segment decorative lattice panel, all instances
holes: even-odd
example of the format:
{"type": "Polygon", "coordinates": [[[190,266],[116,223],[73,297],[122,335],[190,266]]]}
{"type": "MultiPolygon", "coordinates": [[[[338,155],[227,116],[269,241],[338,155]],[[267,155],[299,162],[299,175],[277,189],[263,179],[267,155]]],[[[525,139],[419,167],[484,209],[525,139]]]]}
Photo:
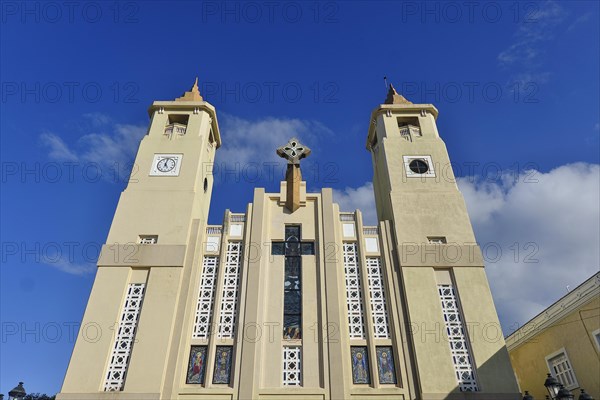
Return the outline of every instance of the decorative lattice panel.
{"type": "Polygon", "coordinates": [[[379,257],[366,257],[366,263],[370,300],[370,304],[372,316],[374,333],[374,338],[389,338],[389,318],[386,303],[384,284],[381,266],[381,262],[379,257]]]}
{"type": "Polygon", "coordinates": [[[301,351],[301,347],[297,346],[283,346],[283,386],[301,386],[301,367],[302,360],[301,351]]]}
{"type": "Polygon", "coordinates": [[[104,391],[119,391],[123,390],[126,375],[137,326],[145,289],[145,284],[129,284],[120,319],[117,325],[117,331],[104,386],[104,391]]]}
{"type": "Polygon", "coordinates": [[[210,333],[210,328],[213,304],[216,287],[218,272],[218,256],[205,256],[203,262],[203,266],[201,278],[199,295],[197,304],[194,328],[192,337],[206,339],[210,333]]]}
{"type": "Polygon", "coordinates": [[[478,391],[475,372],[472,361],[472,357],[470,353],[468,341],[460,310],[459,302],[453,286],[448,284],[442,284],[437,286],[442,306],[443,314],[458,383],[461,391],[470,392],[478,391]]]}
{"type": "Polygon", "coordinates": [[[357,247],[356,243],[343,243],[343,254],[345,278],[347,305],[349,332],[350,338],[361,339],[365,338],[364,315],[362,299],[361,281],[357,247]]]}
{"type": "Polygon", "coordinates": [[[237,308],[240,274],[241,264],[242,246],[242,242],[228,242],[227,247],[226,258],[224,268],[224,274],[222,295],[220,307],[220,314],[218,334],[218,338],[233,338],[235,333],[235,327],[237,308]]]}

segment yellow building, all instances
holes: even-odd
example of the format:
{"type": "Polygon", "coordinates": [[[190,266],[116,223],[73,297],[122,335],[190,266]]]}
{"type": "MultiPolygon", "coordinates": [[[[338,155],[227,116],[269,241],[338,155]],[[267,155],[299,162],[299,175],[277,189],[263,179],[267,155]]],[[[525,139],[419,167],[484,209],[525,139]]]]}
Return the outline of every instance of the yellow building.
{"type": "Polygon", "coordinates": [[[372,110],[365,147],[372,153],[378,226],[364,226],[360,210],[342,211],[334,201],[331,188],[308,194],[300,172],[300,160],[311,152],[294,137],[276,151],[288,161],[287,174],[278,192],[270,193],[256,187],[252,201],[243,212],[226,212],[222,225],[207,225],[213,181],[213,162],[221,142],[216,110],[200,96],[197,84],[175,101],[155,101],[149,109],[150,127],[139,148],[135,163],[137,172],[121,195],[110,231],[98,262],[98,270],[59,399],[190,399],[368,399],[516,399],[520,398],[477,245],[462,196],[457,188],[447,151],[435,125],[438,111],[432,104],[412,104],[391,88],[385,103],[372,110]]]}
{"type": "Polygon", "coordinates": [[[505,339],[521,390],[527,390],[537,399],[543,399],[547,392],[543,385],[547,372],[551,374],[576,396],[582,388],[594,398],[600,399],[600,273],[597,273],[532,319],[505,339]]]}

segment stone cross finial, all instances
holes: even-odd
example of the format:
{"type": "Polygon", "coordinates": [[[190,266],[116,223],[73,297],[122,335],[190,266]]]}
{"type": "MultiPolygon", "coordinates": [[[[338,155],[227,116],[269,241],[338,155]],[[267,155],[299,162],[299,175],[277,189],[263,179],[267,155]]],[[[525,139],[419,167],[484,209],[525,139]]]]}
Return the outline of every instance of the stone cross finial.
{"type": "Polygon", "coordinates": [[[299,161],[311,154],[311,150],[306,146],[301,144],[297,138],[291,138],[287,144],[278,148],[276,153],[281,157],[287,159],[288,163],[286,173],[286,208],[292,212],[296,211],[300,206],[300,184],[302,180],[299,161]]]}
{"type": "Polygon", "coordinates": [[[287,159],[290,164],[299,164],[299,160],[304,158],[311,154],[311,150],[307,146],[303,145],[295,138],[291,138],[286,145],[282,146],[277,149],[277,154],[281,157],[287,159]]]}

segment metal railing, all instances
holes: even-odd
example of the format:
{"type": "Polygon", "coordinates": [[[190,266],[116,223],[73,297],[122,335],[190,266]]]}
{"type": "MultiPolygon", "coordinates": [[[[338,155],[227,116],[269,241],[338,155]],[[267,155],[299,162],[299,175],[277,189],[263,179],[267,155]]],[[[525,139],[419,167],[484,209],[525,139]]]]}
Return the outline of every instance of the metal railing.
{"type": "Polygon", "coordinates": [[[234,214],[232,213],[230,217],[230,221],[233,222],[245,222],[246,220],[246,215],[244,214],[234,214]]]}
{"type": "Polygon", "coordinates": [[[222,226],[209,226],[206,228],[206,232],[207,234],[220,235],[222,234],[222,226]]]}
{"type": "Polygon", "coordinates": [[[340,213],[340,221],[355,221],[355,217],[354,213],[340,213]]]}
{"type": "Polygon", "coordinates": [[[366,235],[378,235],[378,227],[376,226],[366,226],[364,227],[363,228],[363,234],[366,235]]]}

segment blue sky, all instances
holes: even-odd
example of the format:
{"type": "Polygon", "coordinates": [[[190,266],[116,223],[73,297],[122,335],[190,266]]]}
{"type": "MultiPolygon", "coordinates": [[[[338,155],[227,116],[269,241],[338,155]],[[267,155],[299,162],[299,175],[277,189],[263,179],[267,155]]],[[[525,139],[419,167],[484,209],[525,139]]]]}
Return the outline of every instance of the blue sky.
{"type": "Polygon", "coordinates": [[[504,255],[487,254],[488,276],[505,333],[518,326],[598,270],[599,175],[599,7],[597,2],[349,2],[229,2],[227,8],[220,2],[97,2],[51,3],[1,2],[1,90],[2,225],[0,393],[6,393],[22,379],[28,392],[59,392],[74,341],[73,328],[81,319],[94,277],[94,260],[100,244],[104,242],[138,142],[148,125],[147,108],[152,101],[178,98],[199,76],[202,95],[217,108],[223,141],[216,163],[235,172],[217,174],[210,221],[219,224],[225,209],[243,212],[256,185],[275,191],[284,172],[280,166],[272,178],[262,169],[258,179],[252,161],[277,162],[273,149],[294,133],[314,150],[303,169],[310,190],[333,186],[338,201],[347,211],[360,206],[372,221],[371,160],[364,147],[370,111],[385,99],[384,74],[410,101],[434,103],[440,111],[438,126],[455,166],[479,242],[486,250],[500,248],[504,255]]]}

